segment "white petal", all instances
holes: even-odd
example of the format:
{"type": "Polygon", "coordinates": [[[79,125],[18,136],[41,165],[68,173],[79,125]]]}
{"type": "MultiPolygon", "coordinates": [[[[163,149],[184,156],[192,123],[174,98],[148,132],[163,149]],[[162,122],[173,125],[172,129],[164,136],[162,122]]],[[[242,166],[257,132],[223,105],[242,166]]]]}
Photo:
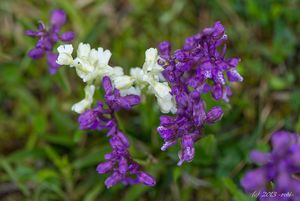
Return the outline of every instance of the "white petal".
{"type": "Polygon", "coordinates": [[[73,46],[71,45],[62,45],[57,48],[57,49],[59,53],[58,57],[56,61],[58,64],[63,65],[71,65],[73,62],[72,54],[73,50],[73,46]]]}
{"type": "Polygon", "coordinates": [[[82,113],[83,112],[87,109],[90,108],[91,105],[93,101],[93,97],[95,89],[95,86],[93,85],[87,85],[85,88],[85,98],[81,101],[77,103],[72,106],[72,110],[78,113],[82,113]]]}
{"type": "Polygon", "coordinates": [[[146,56],[145,61],[143,65],[143,70],[146,72],[154,74],[160,73],[163,69],[157,62],[158,58],[158,52],[156,48],[151,48],[147,50],[146,49],[145,56],[146,56]]]}
{"type": "Polygon", "coordinates": [[[145,53],[145,58],[146,56],[145,61],[147,61],[156,62],[157,58],[158,52],[156,48],[150,48],[148,49],[147,49],[145,53]]]}
{"type": "Polygon", "coordinates": [[[78,57],[76,59],[75,57],[73,64],[75,67],[80,69],[81,71],[89,73],[87,72],[91,72],[94,71],[95,67],[89,63],[87,59],[83,59],[78,57]]]}
{"type": "Polygon", "coordinates": [[[160,109],[162,113],[168,113],[173,110],[174,110],[174,105],[172,101],[172,97],[164,98],[165,99],[158,97],[157,98],[157,99],[160,109]]]}
{"type": "Polygon", "coordinates": [[[113,67],[112,70],[112,77],[115,77],[124,75],[124,72],[122,67],[116,66],[117,67],[113,67]]]}
{"type": "Polygon", "coordinates": [[[144,76],[144,73],[141,68],[135,67],[137,68],[131,68],[130,70],[130,74],[134,79],[138,80],[142,80],[143,74],[144,76]]]}
{"type": "Polygon", "coordinates": [[[71,55],[73,51],[73,47],[70,43],[69,45],[60,45],[57,49],[59,53],[63,53],[71,55]]]}
{"type": "Polygon", "coordinates": [[[93,65],[97,65],[98,59],[98,53],[96,49],[92,49],[90,52],[89,57],[89,62],[93,65]]]}
{"type": "Polygon", "coordinates": [[[82,58],[88,58],[91,50],[91,48],[89,44],[80,43],[78,48],[77,51],[77,57],[82,58]]]}
{"type": "Polygon", "coordinates": [[[112,54],[109,50],[105,50],[104,52],[103,48],[98,48],[98,53],[99,65],[103,66],[104,65],[108,65],[108,63],[112,54]]]}
{"type": "Polygon", "coordinates": [[[120,90],[120,94],[121,96],[132,95],[136,95],[140,96],[141,94],[141,92],[139,88],[135,87],[131,87],[127,89],[120,90]]]}
{"type": "Polygon", "coordinates": [[[72,111],[76,111],[75,112],[80,114],[84,112],[87,108],[89,108],[90,105],[88,101],[84,99],[83,100],[77,103],[72,106],[72,111]]]}
{"type": "Polygon", "coordinates": [[[56,63],[60,64],[61,65],[71,65],[73,64],[73,60],[72,56],[64,53],[59,53],[58,57],[56,61],[56,63]]]}
{"type": "Polygon", "coordinates": [[[134,80],[129,76],[125,75],[123,76],[121,76],[115,77],[113,81],[116,88],[119,89],[126,89],[132,86],[134,80]]]}
{"type": "Polygon", "coordinates": [[[155,82],[153,86],[156,97],[157,96],[164,99],[164,98],[169,97],[171,96],[170,91],[171,93],[171,90],[169,86],[165,83],[155,82]]]}
{"type": "Polygon", "coordinates": [[[87,85],[85,88],[85,98],[90,102],[94,101],[93,100],[93,96],[95,91],[95,86],[93,85],[87,85]]]}

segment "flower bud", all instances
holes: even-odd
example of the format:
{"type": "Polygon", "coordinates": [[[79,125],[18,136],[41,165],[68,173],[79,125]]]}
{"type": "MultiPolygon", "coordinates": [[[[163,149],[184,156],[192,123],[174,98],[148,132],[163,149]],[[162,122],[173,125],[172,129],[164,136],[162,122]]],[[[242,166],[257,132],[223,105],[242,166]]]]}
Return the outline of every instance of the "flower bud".
{"type": "Polygon", "coordinates": [[[144,184],[148,186],[154,186],[156,183],[155,179],[151,176],[148,174],[144,172],[140,172],[138,175],[138,178],[139,182],[144,184]]]}
{"type": "Polygon", "coordinates": [[[70,31],[71,32],[66,32],[61,35],[60,38],[61,40],[66,42],[71,41],[75,38],[75,33],[70,31]]]}
{"type": "Polygon", "coordinates": [[[105,184],[107,188],[109,188],[113,186],[114,185],[115,185],[122,180],[122,176],[118,173],[116,172],[115,171],[112,175],[105,180],[105,184]]]}
{"type": "Polygon", "coordinates": [[[54,10],[51,14],[50,20],[52,25],[54,25],[60,27],[66,23],[66,21],[67,17],[65,12],[63,10],[57,9],[58,10],[54,10]]]}
{"type": "Polygon", "coordinates": [[[223,114],[224,114],[222,109],[220,107],[216,106],[214,107],[207,113],[206,121],[209,125],[210,124],[214,123],[222,118],[223,114]]]}
{"type": "Polygon", "coordinates": [[[104,174],[108,172],[112,169],[113,165],[114,164],[110,161],[106,162],[104,162],[99,164],[96,169],[99,174],[104,174]]]}
{"type": "Polygon", "coordinates": [[[221,99],[223,95],[222,86],[219,84],[217,84],[213,86],[212,89],[212,95],[215,100],[219,100],[221,99]]]}

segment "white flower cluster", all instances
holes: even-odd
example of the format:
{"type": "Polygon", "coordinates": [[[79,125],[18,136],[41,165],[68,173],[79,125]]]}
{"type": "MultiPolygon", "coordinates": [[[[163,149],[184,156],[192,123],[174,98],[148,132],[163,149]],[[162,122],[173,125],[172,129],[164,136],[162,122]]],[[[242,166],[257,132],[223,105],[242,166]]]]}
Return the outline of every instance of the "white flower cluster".
{"type": "Polygon", "coordinates": [[[132,68],[130,71],[130,75],[124,75],[123,69],[120,67],[112,67],[108,64],[112,53],[108,50],[103,51],[103,48],[93,49],[87,44],[80,43],[77,52],[77,58],[72,58],[73,49],[73,45],[62,45],[58,47],[59,55],[56,62],[61,65],[67,65],[71,67],[75,67],[78,76],[87,84],[85,88],[85,98],[81,101],[72,106],[72,110],[78,113],[82,113],[92,105],[95,88],[101,81],[104,76],[109,76],[113,83],[114,87],[120,90],[121,95],[123,96],[131,94],[140,95],[143,90],[156,96],[160,109],[163,113],[176,112],[176,107],[174,99],[170,93],[171,90],[168,84],[164,79],[161,73],[163,69],[157,62],[158,58],[158,53],[157,49],[153,48],[148,49],[145,54],[146,58],[142,68],[132,68]]]}

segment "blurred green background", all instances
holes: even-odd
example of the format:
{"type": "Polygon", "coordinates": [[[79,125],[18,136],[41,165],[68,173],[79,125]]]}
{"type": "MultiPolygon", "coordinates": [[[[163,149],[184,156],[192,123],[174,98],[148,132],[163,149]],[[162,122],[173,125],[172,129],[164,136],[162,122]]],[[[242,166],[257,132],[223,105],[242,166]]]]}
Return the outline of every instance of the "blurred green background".
{"type": "MultiPolygon", "coordinates": [[[[238,181],[248,169],[255,167],[248,160],[248,154],[251,149],[269,150],[268,140],[273,131],[281,129],[300,132],[300,0],[219,0],[202,1],[198,0],[113,0],[78,0],[74,1],[60,0],[47,1],[29,0],[0,0],[0,176],[0,200],[10,201],[29,200],[64,200],[71,201],[118,200],[131,201],[135,200],[180,201],[196,200],[203,201],[251,200],[243,193],[238,181]],[[131,142],[130,153],[149,172],[157,178],[157,185],[152,188],[141,185],[126,187],[119,185],[107,190],[103,184],[107,175],[99,175],[95,170],[97,164],[103,160],[103,155],[111,150],[104,132],[79,131],[77,120],[77,115],[70,110],[72,104],[83,98],[83,84],[74,71],[66,67],[60,69],[59,73],[53,76],[48,74],[46,60],[31,61],[26,54],[35,44],[36,40],[24,36],[23,32],[28,29],[36,29],[38,19],[48,23],[49,12],[56,8],[63,8],[69,16],[69,22],[64,30],[74,30],[77,34],[75,45],[82,41],[91,43],[93,47],[101,46],[112,51],[111,65],[122,65],[127,68],[142,64],[144,60],[144,52],[147,48],[156,46],[165,39],[172,42],[174,49],[180,48],[186,37],[192,35],[219,20],[223,23],[229,36],[227,56],[238,56],[242,59],[238,69],[245,79],[243,83],[233,85],[234,94],[230,104],[221,103],[225,111],[223,119],[215,125],[205,127],[205,137],[197,143],[195,160],[190,163],[186,163],[181,167],[176,167],[178,146],[166,152],[159,151],[162,141],[156,131],[160,114],[154,103],[154,98],[150,97],[132,111],[120,114],[121,123],[131,142]]],[[[216,104],[210,100],[207,104],[216,104]]]]}

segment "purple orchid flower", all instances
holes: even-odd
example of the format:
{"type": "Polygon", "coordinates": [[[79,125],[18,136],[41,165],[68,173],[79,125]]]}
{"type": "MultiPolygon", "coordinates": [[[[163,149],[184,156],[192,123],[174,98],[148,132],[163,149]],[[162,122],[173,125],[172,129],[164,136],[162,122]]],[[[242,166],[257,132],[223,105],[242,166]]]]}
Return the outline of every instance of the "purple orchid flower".
{"type": "Polygon", "coordinates": [[[201,95],[207,93],[211,93],[213,99],[218,100],[222,99],[228,102],[232,93],[230,88],[227,84],[224,74],[226,74],[228,82],[241,82],[243,79],[236,69],[239,59],[237,58],[225,58],[226,46],[224,42],[228,39],[223,26],[220,22],[216,22],[213,27],[206,28],[201,32],[193,36],[186,39],[185,43],[181,49],[177,50],[172,54],[171,49],[171,43],[164,41],[159,46],[159,50],[160,58],[158,62],[164,69],[163,74],[164,78],[171,84],[171,94],[175,97],[177,108],[176,116],[172,117],[168,116],[162,116],[160,125],[157,130],[165,142],[161,149],[165,150],[169,147],[177,143],[178,139],[181,141],[181,150],[179,153],[179,160],[178,165],[180,165],[185,161],[189,162],[193,160],[195,152],[194,147],[194,143],[201,138],[201,130],[205,124],[212,124],[221,119],[223,112],[221,108],[216,106],[206,112],[206,105],[201,95]],[[217,51],[222,45],[223,47],[221,52],[217,51]]]}
{"type": "Polygon", "coordinates": [[[300,169],[300,136],[297,134],[284,131],[280,131],[272,134],[271,142],[273,149],[270,153],[265,153],[255,150],[251,152],[250,157],[251,160],[260,166],[259,168],[252,170],[248,171],[241,180],[241,185],[247,193],[259,192],[268,191],[272,191],[276,192],[279,196],[268,198],[262,197],[262,194],[259,195],[259,200],[263,201],[266,200],[283,200],[296,201],[300,200],[300,181],[299,177],[300,169]],[[283,196],[281,199],[280,194],[290,193],[294,196],[284,198],[283,196]],[[268,187],[272,181],[274,188],[271,190],[267,190],[267,185],[268,187]]]}
{"type": "Polygon", "coordinates": [[[31,49],[28,54],[29,57],[33,59],[39,59],[46,55],[50,74],[55,74],[60,66],[56,61],[58,54],[53,52],[53,48],[58,41],[68,42],[73,40],[75,36],[74,32],[66,32],[59,34],[63,25],[66,23],[67,18],[66,13],[62,10],[57,9],[52,11],[50,18],[50,22],[51,26],[48,30],[45,25],[42,21],[39,21],[38,31],[28,30],[24,33],[28,36],[38,38],[35,48],[31,49]]]}
{"type": "Polygon", "coordinates": [[[128,110],[140,103],[140,96],[134,95],[120,96],[120,91],[113,88],[110,78],[106,76],[102,79],[102,83],[105,93],[105,101],[108,107],[106,110],[103,106],[103,102],[99,102],[95,108],[86,111],[80,115],[79,120],[80,128],[83,129],[102,130],[104,129],[108,130],[107,136],[110,137],[109,143],[112,148],[112,152],[105,155],[106,161],[97,165],[97,173],[102,174],[111,173],[111,176],[108,177],[105,182],[106,187],[109,188],[119,183],[122,183],[126,185],[138,184],[139,183],[149,186],[153,186],[157,183],[152,176],[141,170],[140,166],[133,160],[128,150],[129,146],[129,142],[126,136],[119,130],[117,121],[115,115],[116,112],[122,109],[128,110]]]}

